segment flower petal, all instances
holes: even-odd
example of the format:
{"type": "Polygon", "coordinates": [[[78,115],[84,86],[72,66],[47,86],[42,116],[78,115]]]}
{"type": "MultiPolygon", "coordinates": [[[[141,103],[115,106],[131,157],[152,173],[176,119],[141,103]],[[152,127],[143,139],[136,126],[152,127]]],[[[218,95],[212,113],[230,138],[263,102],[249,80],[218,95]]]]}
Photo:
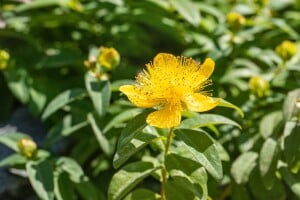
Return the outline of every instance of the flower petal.
{"type": "Polygon", "coordinates": [[[214,70],[215,63],[211,58],[207,58],[207,60],[206,58],[203,64],[201,64],[199,71],[198,69],[198,73],[199,73],[207,78],[209,78],[213,72],[214,70]]]}
{"type": "Polygon", "coordinates": [[[181,120],[181,114],[182,108],[180,104],[176,104],[172,105],[168,104],[161,109],[157,111],[153,112],[149,114],[146,120],[148,124],[161,128],[168,128],[175,127],[179,125],[181,120]]]}
{"type": "Polygon", "coordinates": [[[153,62],[154,67],[165,69],[170,67],[168,66],[175,67],[178,65],[178,61],[176,57],[174,55],[166,53],[160,53],[158,54],[154,57],[153,62]]]}
{"type": "Polygon", "coordinates": [[[198,93],[194,93],[194,94],[189,95],[184,98],[184,102],[186,105],[188,110],[199,112],[202,112],[210,110],[214,108],[219,104],[220,100],[220,99],[215,100],[212,98],[198,93]]]}
{"type": "Polygon", "coordinates": [[[119,90],[127,96],[130,101],[138,107],[144,108],[148,108],[161,104],[161,101],[157,99],[153,99],[150,95],[148,95],[140,89],[135,86],[131,85],[124,85],[120,87],[119,90]]]}

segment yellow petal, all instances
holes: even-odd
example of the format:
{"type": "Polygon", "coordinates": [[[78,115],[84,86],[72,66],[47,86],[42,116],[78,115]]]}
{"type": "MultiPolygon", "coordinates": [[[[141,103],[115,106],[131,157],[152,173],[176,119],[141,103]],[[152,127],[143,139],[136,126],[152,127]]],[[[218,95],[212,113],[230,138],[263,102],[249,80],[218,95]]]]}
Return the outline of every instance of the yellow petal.
{"type": "Polygon", "coordinates": [[[181,120],[181,113],[182,109],[180,104],[172,105],[167,104],[160,110],[153,112],[149,114],[146,120],[148,124],[161,128],[168,128],[175,127],[179,125],[181,120]]]}
{"type": "Polygon", "coordinates": [[[208,59],[205,59],[204,63],[200,65],[200,67],[198,71],[197,72],[198,75],[200,80],[197,81],[202,82],[203,82],[209,78],[213,72],[214,70],[215,62],[210,58],[206,58],[208,59]]]}
{"type": "Polygon", "coordinates": [[[160,104],[162,102],[158,100],[151,98],[151,97],[148,93],[148,95],[140,89],[135,86],[131,85],[124,85],[120,87],[119,90],[127,96],[130,101],[138,107],[145,108],[149,108],[160,104]]]}
{"type": "Polygon", "coordinates": [[[199,112],[202,112],[210,110],[214,108],[219,104],[220,100],[221,99],[213,100],[213,98],[203,95],[202,95],[198,93],[194,93],[194,94],[189,95],[184,98],[184,102],[186,105],[188,110],[199,112]]]}
{"type": "Polygon", "coordinates": [[[160,53],[158,54],[154,57],[153,62],[154,67],[163,68],[161,69],[166,69],[172,67],[176,67],[178,64],[177,58],[174,55],[166,53],[160,53]]]}

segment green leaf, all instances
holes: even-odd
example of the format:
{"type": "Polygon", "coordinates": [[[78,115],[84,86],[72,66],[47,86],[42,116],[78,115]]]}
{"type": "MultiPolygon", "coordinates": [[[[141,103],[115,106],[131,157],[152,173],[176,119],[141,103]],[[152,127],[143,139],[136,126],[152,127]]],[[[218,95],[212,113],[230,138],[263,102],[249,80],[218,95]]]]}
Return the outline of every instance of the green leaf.
{"type": "Polygon", "coordinates": [[[55,196],[57,199],[58,200],[75,200],[76,198],[74,189],[72,183],[69,179],[68,175],[65,173],[55,173],[54,176],[54,190],[55,196]]]}
{"type": "Polygon", "coordinates": [[[70,89],[63,92],[56,96],[48,105],[45,109],[41,118],[45,120],[47,118],[55,112],[60,109],[64,106],[78,99],[82,98],[86,95],[86,91],[85,90],[80,88],[75,88],[77,89],[70,89]]]}
{"type": "Polygon", "coordinates": [[[244,116],[244,113],[243,112],[240,108],[229,102],[223,99],[221,99],[220,104],[219,102],[218,106],[223,107],[231,108],[236,110],[240,115],[243,119],[244,116]]]}
{"type": "Polygon", "coordinates": [[[260,173],[262,177],[263,182],[266,188],[271,189],[275,181],[276,178],[275,173],[277,169],[277,163],[279,158],[279,154],[280,152],[279,147],[277,143],[274,139],[268,138],[264,143],[262,147],[260,152],[259,163],[259,167],[260,173]]]}
{"type": "Polygon", "coordinates": [[[1,134],[0,137],[0,143],[1,143],[12,149],[17,152],[19,152],[19,150],[17,146],[17,142],[21,139],[26,138],[31,138],[31,137],[25,134],[16,132],[17,133],[11,133],[1,134]]]}
{"type": "Polygon", "coordinates": [[[51,128],[46,137],[47,137],[46,141],[45,146],[49,147],[50,146],[55,142],[64,137],[66,137],[70,135],[80,129],[87,126],[88,125],[88,121],[87,120],[79,122],[74,124],[74,119],[72,115],[66,115],[63,119],[56,124],[55,125],[55,126],[51,128]]]}
{"type": "Polygon", "coordinates": [[[255,152],[248,152],[241,154],[234,162],[232,165],[232,166],[230,171],[236,183],[241,184],[245,183],[247,182],[252,171],[255,168],[256,164],[256,159],[258,158],[258,154],[255,152]]]}
{"type": "Polygon", "coordinates": [[[183,120],[181,123],[179,128],[197,128],[210,125],[213,124],[229,124],[235,126],[236,126],[241,129],[241,126],[232,120],[226,117],[220,115],[214,114],[198,114],[197,116],[187,119],[183,120]]]}
{"type": "Polygon", "coordinates": [[[0,167],[10,166],[23,165],[27,162],[27,161],[26,157],[23,156],[17,153],[15,154],[13,154],[5,158],[0,161],[0,167]]]}
{"type": "Polygon", "coordinates": [[[259,126],[261,135],[265,138],[267,138],[274,134],[276,134],[276,131],[280,130],[280,128],[282,125],[282,112],[280,111],[274,111],[264,116],[261,121],[259,126]]]}
{"type": "Polygon", "coordinates": [[[232,200],[251,200],[251,198],[248,191],[247,190],[245,186],[241,185],[234,185],[232,189],[232,200]]]}
{"type": "Polygon", "coordinates": [[[299,198],[300,198],[300,178],[299,174],[296,176],[291,173],[286,167],[281,167],[280,169],[280,173],[281,173],[284,180],[288,185],[293,193],[299,198]]]}
{"type": "Polygon", "coordinates": [[[119,114],[115,116],[112,120],[110,120],[104,128],[103,131],[105,133],[111,129],[113,127],[118,125],[123,122],[133,118],[135,116],[141,112],[141,109],[137,108],[132,109],[126,110],[125,110],[119,114]]]}
{"type": "Polygon", "coordinates": [[[194,130],[184,129],[178,129],[174,131],[175,135],[179,137],[185,144],[190,153],[193,155],[194,159],[198,162],[216,179],[221,179],[223,175],[222,169],[222,165],[218,152],[216,148],[213,140],[207,135],[203,132],[194,130]]]}
{"type": "Polygon", "coordinates": [[[75,185],[76,189],[82,197],[82,199],[87,200],[106,200],[106,199],[102,193],[100,193],[99,189],[94,186],[90,181],[83,181],[75,185]]]}
{"type": "Polygon", "coordinates": [[[172,0],[171,2],[174,7],[178,12],[186,21],[195,26],[199,26],[200,24],[200,13],[197,6],[192,1],[188,0],[172,0]]]}
{"type": "Polygon", "coordinates": [[[61,157],[56,160],[56,167],[65,172],[69,175],[71,181],[75,183],[79,183],[83,181],[88,179],[84,174],[84,173],[80,165],[74,160],[70,158],[65,157],[61,157]]]}
{"type": "Polygon", "coordinates": [[[95,109],[98,115],[101,116],[105,115],[110,104],[111,92],[111,88],[110,83],[109,81],[105,81],[99,80],[92,76],[88,73],[86,73],[85,80],[85,85],[88,92],[89,96],[91,99],[95,109]]]}
{"type": "Polygon", "coordinates": [[[300,137],[300,133],[299,135],[300,130],[300,126],[298,122],[296,121],[288,121],[285,125],[284,131],[283,144],[283,152],[285,160],[289,166],[291,166],[295,165],[300,158],[300,143],[299,145],[300,137]]]}
{"type": "Polygon", "coordinates": [[[118,149],[130,142],[131,140],[134,136],[145,128],[147,124],[146,123],[146,119],[151,110],[146,110],[138,115],[127,123],[127,125],[123,130],[119,138],[117,147],[118,149]]]}
{"type": "Polygon", "coordinates": [[[41,161],[31,161],[26,164],[26,168],[29,178],[31,184],[36,193],[39,197],[40,199],[45,200],[53,200],[54,198],[54,180],[53,173],[54,165],[53,161],[49,160],[43,160],[41,161]]]}
{"type": "Polygon", "coordinates": [[[141,161],[137,162],[131,163],[125,166],[114,175],[109,186],[108,193],[108,200],[117,200],[121,199],[132,189],[140,182],[145,178],[151,174],[151,173],[159,168],[158,166],[154,166],[153,163],[149,162],[144,162],[141,161]]]}
{"type": "Polygon", "coordinates": [[[71,0],[36,0],[34,1],[29,2],[31,3],[26,3],[19,5],[16,9],[17,12],[21,12],[34,9],[39,9],[44,7],[55,6],[67,6],[70,1],[71,0]]]}
{"type": "MultiPolygon", "coordinates": [[[[300,97],[300,89],[296,89],[290,92],[289,92],[284,102],[283,107],[283,116],[285,121],[287,121],[291,119],[292,117],[297,115],[297,111],[300,109],[297,109],[296,104],[297,101],[300,97]]],[[[298,67],[299,69],[299,66],[298,67]]]]}
{"type": "Polygon", "coordinates": [[[113,166],[116,168],[118,168],[127,161],[130,157],[143,148],[148,144],[159,136],[156,132],[154,128],[152,127],[147,126],[144,130],[145,131],[141,131],[134,136],[130,141],[130,142],[118,148],[113,160],[113,166]]]}
{"type": "Polygon", "coordinates": [[[127,195],[124,199],[125,200],[160,200],[160,195],[157,194],[150,190],[142,188],[138,189],[137,189],[127,195]]]}
{"type": "Polygon", "coordinates": [[[98,142],[101,148],[106,155],[110,155],[112,153],[112,149],[110,144],[108,140],[104,135],[101,130],[98,126],[94,115],[90,113],[89,112],[87,119],[88,117],[88,122],[89,122],[92,128],[98,142]]]}
{"type": "Polygon", "coordinates": [[[12,68],[13,69],[8,69],[4,74],[7,81],[8,85],[9,88],[12,92],[23,104],[28,102],[29,100],[29,77],[28,73],[25,69],[21,68],[16,69],[12,68]]]}
{"type": "Polygon", "coordinates": [[[177,179],[183,187],[183,188],[187,188],[194,194],[199,197],[199,199],[207,200],[208,195],[207,186],[207,175],[204,168],[198,163],[195,161],[178,155],[173,153],[166,156],[166,166],[167,170],[172,178],[173,179],[177,179]]]}

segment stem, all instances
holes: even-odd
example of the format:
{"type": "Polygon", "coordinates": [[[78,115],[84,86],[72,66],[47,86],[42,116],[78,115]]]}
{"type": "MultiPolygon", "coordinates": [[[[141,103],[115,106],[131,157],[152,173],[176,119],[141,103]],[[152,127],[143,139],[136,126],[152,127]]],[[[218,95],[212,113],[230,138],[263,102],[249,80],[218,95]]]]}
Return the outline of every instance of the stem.
{"type": "Polygon", "coordinates": [[[161,173],[162,177],[161,188],[161,200],[166,200],[165,188],[167,180],[167,172],[165,163],[166,157],[168,153],[169,149],[172,139],[173,129],[175,128],[171,128],[167,136],[167,140],[165,146],[164,154],[164,158],[163,165],[161,173]]]}

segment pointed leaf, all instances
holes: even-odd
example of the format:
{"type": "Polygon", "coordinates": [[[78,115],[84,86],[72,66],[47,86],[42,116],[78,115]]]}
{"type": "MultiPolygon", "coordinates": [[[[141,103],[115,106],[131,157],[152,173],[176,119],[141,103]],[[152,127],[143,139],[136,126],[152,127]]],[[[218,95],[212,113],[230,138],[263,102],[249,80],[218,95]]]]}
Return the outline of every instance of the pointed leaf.
{"type": "Polygon", "coordinates": [[[223,99],[221,99],[220,103],[217,105],[221,107],[226,107],[234,109],[239,113],[242,118],[244,117],[244,113],[243,112],[240,108],[229,102],[223,99]]]}
{"type": "Polygon", "coordinates": [[[154,166],[153,163],[149,162],[144,162],[140,161],[138,162],[132,163],[125,166],[114,175],[109,186],[108,193],[108,200],[119,200],[121,199],[132,189],[140,182],[145,178],[151,174],[151,173],[159,168],[158,166],[154,166]]]}
{"type": "Polygon", "coordinates": [[[223,175],[222,169],[222,165],[218,152],[212,139],[203,132],[198,131],[194,130],[184,129],[178,129],[174,131],[175,135],[179,137],[186,145],[187,148],[193,156],[195,160],[201,164],[215,179],[221,179],[223,175]]]}
{"type": "Polygon", "coordinates": [[[279,147],[277,143],[274,139],[268,138],[264,143],[262,147],[260,152],[259,165],[260,172],[264,184],[268,189],[272,188],[273,185],[276,178],[275,174],[277,167],[277,163],[279,158],[279,154],[280,152],[279,147]]]}
{"type": "Polygon", "coordinates": [[[42,118],[43,119],[45,120],[47,118],[55,112],[60,109],[64,106],[78,99],[82,98],[86,95],[86,91],[85,90],[80,88],[75,88],[77,89],[70,89],[63,92],[58,95],[48,104],[43,113],[42,118]]]}
{"type": "Polygon", "coordinates": [[[231,169],[231,173],[236,183],[241,184],[246,183],[252,171],[256,165],[256,159],[258,158],[258,154],[255,152],[247,152],[242,154],[233,162],[231,169]]]}
{"type": "Polygon", "coordinates": [[[36,193],[39,197],[40,199],[45,200],[53,200],[54,198],[54,179],[53,175],[54,163],[50,160],[45,160],[41,161],[31,161],[26,164],[26,168],[29,178],[31,184],[36,193]]]}
{"type": "Polygon", "coordinates": [[[93,104],[96,111],[99,116],[103,116],[106,112],[109,107],[110,103],[111,93],[111,87],[109,81],[105,81],[99,80],[87,73],[85,77],[85,82],[86,88],[91,99],[93,104]]]}
{"type": "Polygon", "coordinates": [[[180,125],[180,128],[197,128],[210,125],[213,124],[227,124],[235,126],[241,129],[241,127],[239,124],[232,120],[226,117],[220,115],[214,114],[198,114],[197,116],[183,120],[180,125]]]}
{"type": "Polygon", "coordinates": [[[117,149],[117,151],[114,157],[113,162],[113,166],[116,168],[120,167],[123,164],[133,155],[152,141],[156,138],[158,137],[158,135],[155,131],[155,129],[151,127],[147,127],[146,130],[140,132],[135,135],[130,141],[130,142],[117,149]]]}
{"type": "Polygon", "coordinates": [[[200,16],[198,8],[194,3],[193,1],[187,0],[172,0],[171,2],[174,7],[178,12],[185,20],[195,26],[199,26],[200,24],[200,16]]]}
{"type": "Polygon", "coordinates": [[[0,161],[0,167],[8,166],[23,165],[27,162],[27,161],[26,157],[23,156],[17,153],[13,154],[5,158],[0,161]]]}
{"type": "Polygon", "coordinates": [[[97,140],[100,145],[101,148],[105,154],[109,155],[113,152],[112,151],[110,144],[108,140],[104,135],[101,130],[98,126],[95,118],[93,114],[89,113],[88,116],[88,120],[92,128],[97,140]]]}

